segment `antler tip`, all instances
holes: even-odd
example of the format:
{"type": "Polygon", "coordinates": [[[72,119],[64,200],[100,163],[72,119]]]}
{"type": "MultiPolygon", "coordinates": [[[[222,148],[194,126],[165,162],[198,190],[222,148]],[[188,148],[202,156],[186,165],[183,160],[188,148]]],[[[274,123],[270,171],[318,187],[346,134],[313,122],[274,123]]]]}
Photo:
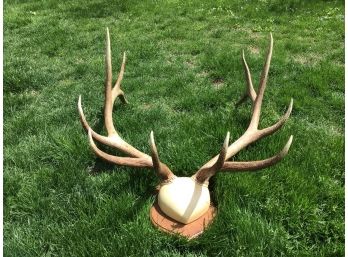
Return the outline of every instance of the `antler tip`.
{"type": "Polygon", "coordinates": [[[293,98],[291,98],[290,103],[288,109],[286,113],[286,117],[289,117],[292,111],[293,107],[293,98]]]}
{"type": "Polygon", "coordinates": [[[154,139],[154,134],[152,130],[150,133],[150,138],[149,142],[151,151],[151,155],[153,166],[159,173],[160,177],[162,172],[160,168],[160,162],[158,153],[156,145],[154,139]]]}
{"type": "Polygon", "coordinates": [[[78,102],[78,110],[80,114],[80,117],[84,117],[84,115],[82,107],[82,99],[81,95],[79,95],[78,102]]]}
{"type": "Polygon", "coordinates": [[[291,146],[293,140],[293,136],[292,134],[289,138],[289,139],[281,152],[281,155],[284,156],[287,154],[291,146]]]}
{"type": "Polygon", "coordinates": [[[290,144],[290,146],[293,140],[293,135],[291,135],[289,139],[287,144],[290,144]]]}
{"type": "Polygon", "coordinates": [[[79,95],[78,100],[78,107],[79,113],[83,113],[82,107],[82,103],[80,102],[82,102],[81,97],[81,95],[79,95]]]}
{"type": "MultiPolygon", "coordinates": [[[[110,45],[110,36],[108,26],[106,29],[106,47],[108,52],[112,51],[109,49],[111,48],[110,45]]],[[[109,58],[111,58],[110,56],[109,58]]]]}
{"type": "Polygon", "coordinates": [[[110,28],[106,27],[106,36],[108,42],[110,40],[109,29],[110,28]]]}
{"type": "Polygon", "coordinates": [[[230,137],[230,133],[228,130],[224,143],[224,147],[227,149],[229,142],[230,137]]]}
{"type": "Polygon", "coordinates": [[[152,130],[151,129],[149,143],[152,150],[152,152],[154,148],[155,150],[155,145],[154,134],[152,130]]]}

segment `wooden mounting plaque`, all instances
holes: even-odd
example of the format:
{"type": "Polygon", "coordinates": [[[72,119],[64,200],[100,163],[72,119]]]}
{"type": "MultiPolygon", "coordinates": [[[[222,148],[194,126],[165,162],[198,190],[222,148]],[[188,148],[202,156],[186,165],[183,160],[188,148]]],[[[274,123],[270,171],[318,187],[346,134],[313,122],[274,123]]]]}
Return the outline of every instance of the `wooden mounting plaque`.
{"type": "Polygon", "coordinates": [[[168,233],[181,235],[189,239],[193,239],[203,233],[204,229],[212,222],[215,216],[216,212],[216,208],[211,205],[206,213],[198,219],[188,224],[184,224],[180,222],[176,221],[168,216],[162,212],[156,200],[150,210],[150,215],[152,223],[158,228],[163,231],[168,233]]]}

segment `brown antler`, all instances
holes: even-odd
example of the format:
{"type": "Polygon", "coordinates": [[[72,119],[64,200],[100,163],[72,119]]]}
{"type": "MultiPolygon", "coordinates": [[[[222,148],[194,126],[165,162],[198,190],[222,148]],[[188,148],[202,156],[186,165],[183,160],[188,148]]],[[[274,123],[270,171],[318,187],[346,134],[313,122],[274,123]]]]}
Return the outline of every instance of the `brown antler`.
{"type": "Polygon", "coordinates": [[[247,91],[238,102],[239,104],[245,101],[248,96],[250,97],[253,103],[253,108],[252,117],[248,128],[242,136],[228,147],[226,153],[224,162],[221,168],[218,168],[215,164],[220,159],[218,155],[216,156],[201,167],[193,177],[197,179],[198,182],[203,183],[208,181],[210,177],[214,175],[218,170],[227,171],[249,171],[262,169],[268,167],[277,163],[287,154],[292,142],[293,136],[291,136],[282,151],[270,158],[264,160],[245,162],[238,162],[226,161],[248,145],[260,139],[273,133],[282,127],[288,118],[292,110],[293,103],[293,99],[291,99],[289,106],[285,114],[278,122],[271,126],[260,130],[258,128],[263,97],[266,86],[272,53],[273,47],[273,38],[271,33],[270,36],[270,42],[265,64],[261,76],[258,92],[256,94],[252,84],[252,81],[249,69],[244,57],[244,53],[243,51],[242,56],[247,82],[247,91]]]}
{"type": "Polygon", "coordinates": [[[173,179],[174,175],[166,165],[160,162],[153,136],[153,131],[150,135],[150,146],[152,150],[152,155],[151,157],[135,148],[123,140],[118,134],[113,123],[112,112],[114,103],[117,97],[119,97],[123,103],[128,103],[121,88],[121,82],[123,78],[125,66],[126,56],[124,52],[122,66],[121,67],[118,78],[113,88],[112,87],[112,77],[111,52],[109,31],[107,27],[106,34],[105,65],[106,67],[105,94],[104,115],[105,125],[108,135],[107,137],[99,134],[92,130],[87,121],[83,112],[81,101],[81,96],[79,96],[78,104],[78,108],[81,122],[86,131],[88,131],[90,145],[97,156],[105,160],[118,165],[147,168],[154,168],[163,180],[173,179]],[[93,139],[94,139],[101,143],[115,148],[130,156],[131,157],[119,157],[108,154],[99,149],[95,144],[93,139]]]}

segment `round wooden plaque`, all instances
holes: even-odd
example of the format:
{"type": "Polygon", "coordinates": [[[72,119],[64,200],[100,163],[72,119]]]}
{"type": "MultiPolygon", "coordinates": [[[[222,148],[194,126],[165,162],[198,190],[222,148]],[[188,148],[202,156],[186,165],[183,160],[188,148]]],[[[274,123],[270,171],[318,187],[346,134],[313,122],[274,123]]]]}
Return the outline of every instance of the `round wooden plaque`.
{"type": "Polygon", "coordinates": [[[207,212],[202,216],[198,219],[188,224],[184,224],[174,220],[162,212],[156,200],[150,210],[150,215],[152,223],[158,228],[163,231],[168,233],[181,235],[189,239],[193,239],[203,233],[204,229],[212,222],[214,218],[216,213],[216,209],[214,206],[210,206],[207,212]]]}

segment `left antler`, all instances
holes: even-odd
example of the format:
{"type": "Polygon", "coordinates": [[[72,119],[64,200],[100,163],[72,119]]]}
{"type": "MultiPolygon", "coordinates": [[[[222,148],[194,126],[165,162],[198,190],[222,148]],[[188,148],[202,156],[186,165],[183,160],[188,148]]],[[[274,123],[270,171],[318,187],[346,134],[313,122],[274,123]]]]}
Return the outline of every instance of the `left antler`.
{"type": "Polygon", "coordinates": [[[239,101],[237,104],[244,102],[247,98],[249,96],[253,103],[252,117],[249,126],[243,135],[237,140],[229,146],[227,147],[226,141],[228,141],[229,134],[226,138],[224,145],[226,145],[224,162],[219,169],[216,164],[221,157],[221,154],[216,156],[201,167],[193,177],[199,182],[203,183],[208,181],[210,177],[220,170],[225,171],[252,171],[262,169],[268,167],[277,163],[287,154],[292,142],[293,136],[291,136],[282,151],[270,158],[263,160],[243,162],[226,161],[241,150],[250,144],[264,137],[272,134],[282,127],[289,117],[292,110],[293,103],[293,99],[291,99],[289,106],[286,112],[280,120],[272,126],[262,129],[258,128],[260,117],[262,102],[266,86],[272,53],[273,47],[273,38],[271,33],[270,35],[270,42],[266,60],[261,77],[257,94],[254,89],[252,83],[251,75],[243,53],[242,52],[242,57],[247,83],[247,91],[239,101]]]}
{"type": "Polygon", "coordinates": [[[118,96],[123,103],[127,103],[123,92],[120,87],[124,72],[126,56],[124,52],[123,60],[118,78],[113,88],[112,87],[111,47],[110,44],[109,30],[107,28],[106,35],[105,63],[106,69],[105,92],[104,116],[105,126],[108,133],[107,137],[99,134],[92,130],[87,121],[83,112],[81,101],[81,96],[79,97],[78,104],[78,108],[81,122],[86,131],[88,131],[90,145],[97,156],[109,162],[119,165],[143,168],[154,168],[162,180],[168,180],[174,177],[174,175],[166,165],[160,162],[152,131],[150,137],[151,157],[135,148],[122,139],[118,134],[113,123],[112,113],[114,102],[118,96]],[[95,144],[93,138],[99,142],[115,148],[131,157],[121,157],[108,154],[99,149],[95,144]]]}

